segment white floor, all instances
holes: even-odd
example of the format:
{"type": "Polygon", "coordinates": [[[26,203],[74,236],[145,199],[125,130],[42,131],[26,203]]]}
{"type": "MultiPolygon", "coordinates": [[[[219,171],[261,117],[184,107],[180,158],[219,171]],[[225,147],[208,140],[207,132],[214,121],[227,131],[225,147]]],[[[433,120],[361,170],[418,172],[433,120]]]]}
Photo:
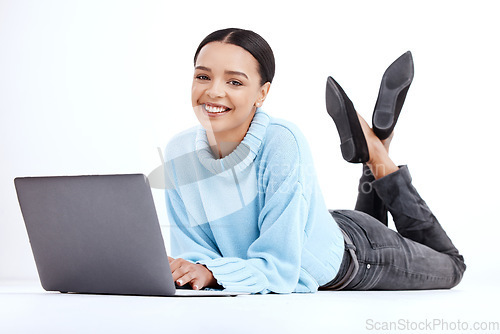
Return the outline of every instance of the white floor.
{"type": "Polygon", "coordinates": [[[365,333],[369,332],[382,333],[416,332],[441,333],[500,333],[499,291],[492,285],[477,285],[465,280],[453,290],[415,291],[320,292],[313,294],[271,295],[256,295],[232,297],[189,298],[85,295],[46,292],[36,283],[0,283],[0,333],[210,333],[365,333]],[[473,330],[473,326],[482,326],[483,330],[473,330]]]}

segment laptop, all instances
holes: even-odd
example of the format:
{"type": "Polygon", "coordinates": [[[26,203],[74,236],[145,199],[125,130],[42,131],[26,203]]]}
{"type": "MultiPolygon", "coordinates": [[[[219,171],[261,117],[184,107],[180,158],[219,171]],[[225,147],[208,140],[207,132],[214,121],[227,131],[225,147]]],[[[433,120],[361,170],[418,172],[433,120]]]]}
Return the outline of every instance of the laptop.
{"type": "Polygon", "coordinates": [[[144,174],[123,174],[114,175],[21,177],[14,180],[18,198],[42,287],[48,291],[73,292],[77,293],[161,296],[233,296],[246,293],[230,292],[223,290],[194,290],[177,288],[173,280],[163,239],[148,179],[144,174]]]}

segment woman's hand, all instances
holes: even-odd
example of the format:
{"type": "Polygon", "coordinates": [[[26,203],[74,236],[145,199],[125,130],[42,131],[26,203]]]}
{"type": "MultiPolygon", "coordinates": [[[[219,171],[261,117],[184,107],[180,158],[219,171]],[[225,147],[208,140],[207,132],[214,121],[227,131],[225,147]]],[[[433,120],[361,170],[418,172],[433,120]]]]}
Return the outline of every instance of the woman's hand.
{"type": "Polygon", "coordinates": [[[207,287],[217,287],[218,285],[211,271],[203,265],[190,262],[180,258],[175,259],[171,257],[168,257],[170,266],[172,273],[173,279],[177,285],[182,286],[188,283],[191,285],[192,289],[197,290],[207,287]]]}

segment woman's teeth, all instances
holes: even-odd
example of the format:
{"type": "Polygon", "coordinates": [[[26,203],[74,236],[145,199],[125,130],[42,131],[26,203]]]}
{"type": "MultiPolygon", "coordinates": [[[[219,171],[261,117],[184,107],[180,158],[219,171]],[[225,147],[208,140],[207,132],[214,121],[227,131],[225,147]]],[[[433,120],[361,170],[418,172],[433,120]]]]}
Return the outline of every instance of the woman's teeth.
{"type": "Polygon", "coordinates": [[[229,110],[228,108],[222,107],[217,107],[206,105],[205,104],[205,108],[208,112],[215,113],[220,113],[229,110]]]}

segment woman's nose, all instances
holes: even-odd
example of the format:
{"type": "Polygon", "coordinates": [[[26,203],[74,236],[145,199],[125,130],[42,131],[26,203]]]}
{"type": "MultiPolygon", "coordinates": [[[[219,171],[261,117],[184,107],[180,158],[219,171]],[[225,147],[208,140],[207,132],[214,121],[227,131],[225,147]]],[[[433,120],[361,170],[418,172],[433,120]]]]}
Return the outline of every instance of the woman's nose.
{"type": "Polygon", "coordinates": [[[225,90],[224,92],[223,82],[222,82],[218,80],[213,80],[207,90],[207,94],[210,98],[214,98],[223,97],[225,96],[225,90]]]}

